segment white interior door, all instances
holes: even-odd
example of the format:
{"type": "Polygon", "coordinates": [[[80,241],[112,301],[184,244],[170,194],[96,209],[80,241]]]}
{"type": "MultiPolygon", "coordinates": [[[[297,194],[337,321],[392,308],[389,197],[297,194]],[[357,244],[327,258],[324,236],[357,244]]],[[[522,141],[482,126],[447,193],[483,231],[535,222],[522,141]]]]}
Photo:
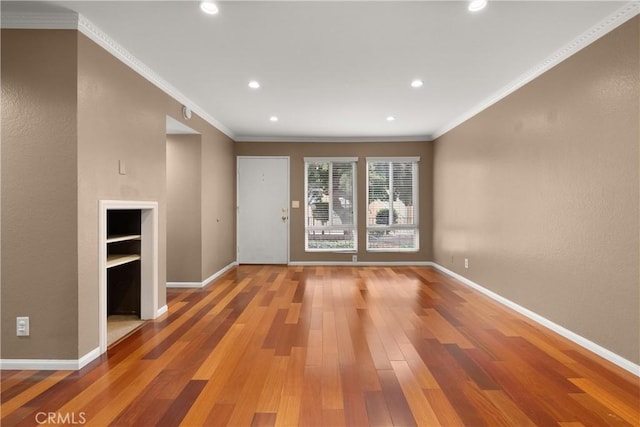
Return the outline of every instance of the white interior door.
{"type": "Polygon", "coordinates": [[[289,247],[289,157],[238,157],[237,170],[237,198],[238,202],[237,221],[237,255],[238,263],[251,264],[288,264],[289,247]]]}

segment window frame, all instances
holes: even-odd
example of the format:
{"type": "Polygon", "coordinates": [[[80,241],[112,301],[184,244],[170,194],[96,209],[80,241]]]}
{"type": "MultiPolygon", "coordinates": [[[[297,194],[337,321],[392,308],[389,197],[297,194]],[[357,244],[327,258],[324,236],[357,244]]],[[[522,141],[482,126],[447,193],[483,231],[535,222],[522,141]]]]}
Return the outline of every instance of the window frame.
{"type": "MultiPolygon", "coordinates": [[[[413,224],[409,225],[405,224],[389,224],[385,225],[377,224],[369,224],[369,219],[367,215],[365,234],[366,246],[366,252],[389,252],[393,253],[404,252],[419,252],[420,248],[419,206],[419,167],[420,157],[366,157],[366,200],[367,214],[371,201],[369,200],[370,192],[370,165],[373,163],[389,163],[389,185],[390,193],[393,194],[393,163],[413,163],[412,180],[413,224]],[[394,230],[414,230],[415,236],[415,248],[402,248],[398,247],[390,248],[374,248],[370,246],[370,231],[391,231],[394,230]]],[[[392,222],[394,208],[392,197],[389,201],[390,222],[392,222]]]]}
{"type": "Polygon", "coordinates": [[[305,211],[304,216],[305,226],[304,230],[305,236],[305,252],[357,253],[358,249],[358,226],[357,199],[358,195],[357,174],[358,157],[304,157],[304,192],[305,198],[304,203],[305,211]],[[326,225],[316,225],[310,226],[308,213],[309,203],[309,173],[308,168],[311,163],[325,163],[329,163],[329,176],[328,183],[330,187],[328,200],[328,206],[329,218],[332,219],[333,205],[333,163],[351,163],[352,171],[352,212],[353,224],[345,226],[341,224],[337,226],[330,224],[330,220],[326,225]],[[353,234],[353,248],[309,248],[309,237],[310,231],[319,231],[340,230],[338,229],[350,230],[353,234]]]}

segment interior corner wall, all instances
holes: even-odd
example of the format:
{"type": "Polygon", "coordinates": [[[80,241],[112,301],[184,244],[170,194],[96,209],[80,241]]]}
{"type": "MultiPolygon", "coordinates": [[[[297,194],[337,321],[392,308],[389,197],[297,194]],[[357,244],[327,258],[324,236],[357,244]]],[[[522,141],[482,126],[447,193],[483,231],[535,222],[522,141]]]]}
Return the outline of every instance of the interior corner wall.
{"type": "Polygon", "coordinates": [[[209,125],[205,126],[200,125],[201,120],[194,120],[194,128],[201,133],[202,139],[201,193],[202,221],[202,282],[236,261],[236,164],[234,150],[234,141],[218,130],[209,125]]]}
{"type": "MultiPolygon", "coordinates": [[[[200,163],[198,167],[200,171],[200,195],[199,202],[193,201],[200,204],[200,234],[196,243],[201,249],[200,267],[201,271],[198,279],[192,280],[169,278],[169,281],[186,281],[203,282],[236,261],[236,254],[235,234],[236,228],[236,178],[234,144],[233,140],[200,117],[194,114],[191,119],[185,120],[182,115],[181,105],[172,103],[167,111],[168,115],[184,124],[197,132],[200,139],[200,163]]],[[[179,260],[168,259],[177,253],[170,249],[167,261],[168,265],[179,260]]]]}
{"type": "Polygon", "coordinates": [[[201,135],[168,134],[166,146],[167,172],[167,282],[202,282],[202,241],[201,174],[201,135]]]}
{"type": "MultiPolygon", "coordinates": [[[[1,262],[3,269],[1,292],[2,359],[35,359],[76,360],[99,348],[98,265],[98,203],[102,199],[156,201],[159,205],[159,245],[158,310],[166,304],[166,115],[182,121],[181,104],[82,34],[74,30],[21,30],[2,30],[2,96],[1,199],[2,221],[1,262]],[[16,316],[30,316],[31,337],[15,337],[16,316]],[[119,174],[119,160],[125,164],[126,174],[119,174]]],[[[188,124],[202,134],[202,210],[202,248],[202,270],[207,278],[235,260],[235,162],[232,140],[195,114],[188,124]]]]}
{"type": "Polygon", "coordinates": [[[79,303],[79,356],[86,354],[99,346],[98,289],[98,225],[100,200],[158,201],[159,236],[158,255],[158,309],[166,304],[166,118],[168,106],[173,102],[170,97],[109,53],[82,34],[77,31],[78,43],[78,195],[79,303]],[[126,174],[119,174],[119,162],[123,162],[126,174]]]}
{"type": "Polygon", "coordinates": [[[76,69],[77,48],[75,31],[2,30],[1,62],[2,86],[2,226],[2,257],[3,273],[1,291],[2,359],[25,359],[46,357],[52,359],[77,359],[78,335],[78,313],[77,182],[76,110],[77,106],[76,69]],[[16,316],[28,316],[30,320],[30,337],[16,337],[16,316]]]}
{"type": "Polygon", "coordinates": [[[636,17],[590,45],[499,102],[436,140],[434,154],[434,255],[437,263],[637,364],[640,360],[639,271],[639,104],[639,36],[640,18],[636,17]],[[469,269],[464,268],[464,258],[469,258],[469,269]]]}
{"type": "MultiPolygon", "coordinates": [[[[357,254],[359,262],[423,262],[432,260],[432,218],[433,200],[432,196],[433,146],[432,142],[405,142],[333,143],[283,142],[279,143],[263,142],[236,142],[236,156],[290,156],[290,199],[300,201],[300,206],[304,207],[306,198],[304,188],[304,157],[357,157],[358,250],[357,254]],[[394,156],[419,156],[419,216],[420,250],[416,252],[366,252],[366,157],[392,157],[394,156]]],[[[290,262],[351,262],[353,253],[325,252],[305,252],[305,221],[303,208],[290,209],[290,262]]]]}

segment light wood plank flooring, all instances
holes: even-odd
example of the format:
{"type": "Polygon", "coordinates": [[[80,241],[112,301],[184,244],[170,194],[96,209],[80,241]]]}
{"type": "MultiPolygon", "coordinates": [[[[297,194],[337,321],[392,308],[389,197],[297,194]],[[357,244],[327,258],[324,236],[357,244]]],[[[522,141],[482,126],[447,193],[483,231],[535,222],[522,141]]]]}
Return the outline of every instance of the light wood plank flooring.
{"type": "Polygon", "coordinates": [[[135,426],[414,426],[640,426],[639,379],[531,322],[431,268],[240,266],[202,290],[168,290],[169,313],[154,321],[150,321],[81,371],[2,371],[2,426],[35,426],[47,413],[68,424],[135,426]]]}

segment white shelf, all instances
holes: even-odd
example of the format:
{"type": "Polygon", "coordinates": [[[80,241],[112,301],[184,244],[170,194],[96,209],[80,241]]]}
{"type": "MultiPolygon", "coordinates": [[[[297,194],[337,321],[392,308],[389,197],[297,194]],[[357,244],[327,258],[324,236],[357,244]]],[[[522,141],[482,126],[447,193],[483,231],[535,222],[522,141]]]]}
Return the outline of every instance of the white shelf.
{"type": "Polygon", "coordinates": [[[112,243],[127,241],[137,240],[141,240],[141,236],[140,234],[136,234],[134,235],[117,235],[109,236],[106,241],[107,244],[112,243]]]}
{"type": "Polygon", "coordinates": [[[105,267],[110,268],[129,263],[142,259],[139,254],[115,254],[107,256],[107,263],[105,267]]]}

